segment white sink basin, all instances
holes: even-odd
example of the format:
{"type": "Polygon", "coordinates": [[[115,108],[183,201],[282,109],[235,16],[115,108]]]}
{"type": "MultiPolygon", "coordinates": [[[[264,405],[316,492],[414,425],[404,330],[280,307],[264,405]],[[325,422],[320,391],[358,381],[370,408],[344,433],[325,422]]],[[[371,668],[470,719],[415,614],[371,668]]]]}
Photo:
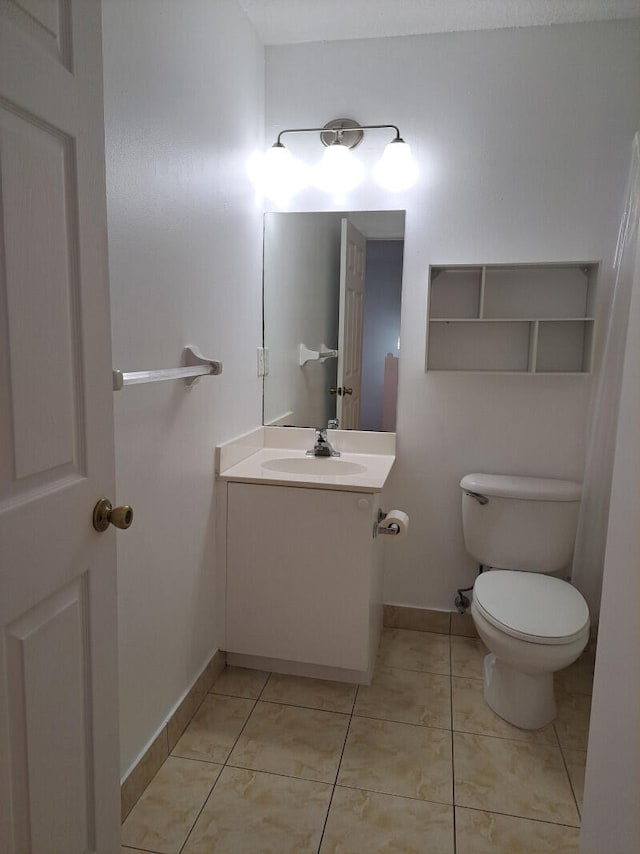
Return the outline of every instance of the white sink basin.
{"type": "Polygon", "coordinates": [[[310,457],[289,457],[270,460],[262,463],[262,468],[272,471],[293,474],[308,474],[320,476],[345,476],[365,472],[367,468],[361,464],[330,457],[310,457]]]}

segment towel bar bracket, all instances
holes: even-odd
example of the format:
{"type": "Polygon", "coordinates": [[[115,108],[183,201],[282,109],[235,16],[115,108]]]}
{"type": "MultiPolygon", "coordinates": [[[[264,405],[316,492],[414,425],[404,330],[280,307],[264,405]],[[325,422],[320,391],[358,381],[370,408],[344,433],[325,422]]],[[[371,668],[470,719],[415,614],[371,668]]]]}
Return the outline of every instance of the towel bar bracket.
{"type": "MultiPolygon", "coordinates": [[[[209,375],[221,375],[223,368],[222,362],[205,358],[196,346],[186,346],[184,352],[186,365],[191,367],[206,366],[210,368],[209,375]]],[[[207,374],[192,376],[186,380],[187,387],[191,388],[202,376],[207,374]]]]}

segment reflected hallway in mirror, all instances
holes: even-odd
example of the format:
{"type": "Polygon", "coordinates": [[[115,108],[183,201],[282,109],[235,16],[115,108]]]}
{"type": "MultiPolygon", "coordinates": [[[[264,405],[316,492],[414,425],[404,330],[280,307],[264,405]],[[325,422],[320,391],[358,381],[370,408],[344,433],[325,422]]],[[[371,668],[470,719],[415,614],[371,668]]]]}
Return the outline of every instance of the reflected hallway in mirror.
{"type": "Polygon", "coordinates": [[[312,427],[328,426],[336,419],[341,429],[395,431],[405,211],[369,211],[359,212],[265,213],[263,289],[264,346],[268,351],[268,373],[264,378],[263,423],[281,426],[312,427]]]}

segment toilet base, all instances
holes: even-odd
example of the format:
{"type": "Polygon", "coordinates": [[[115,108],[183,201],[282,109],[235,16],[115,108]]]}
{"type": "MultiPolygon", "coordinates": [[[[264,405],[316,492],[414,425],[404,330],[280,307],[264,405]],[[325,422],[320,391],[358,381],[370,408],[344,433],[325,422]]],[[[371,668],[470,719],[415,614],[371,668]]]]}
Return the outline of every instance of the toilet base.
{"type": "Polygon", "coordinates": [[[484,698],[492,710],[509,723],[523,729],[532,730],[541,729],[556,718],[556,706],[554,693],[553,672],[533,675],[519,671],[490,653],[484,658],[484,698]]]}

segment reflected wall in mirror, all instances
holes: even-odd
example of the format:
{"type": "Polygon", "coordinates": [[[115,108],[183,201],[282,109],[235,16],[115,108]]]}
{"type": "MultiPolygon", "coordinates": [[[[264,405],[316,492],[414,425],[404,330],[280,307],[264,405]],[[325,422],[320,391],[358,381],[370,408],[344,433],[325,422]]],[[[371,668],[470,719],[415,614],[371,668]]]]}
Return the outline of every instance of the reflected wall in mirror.
{"type": "Polygon", "coordinates": [[[268,425],[307,427],[327,426],[332,419],[338,419],[340,429],[395,431],[405,211],[371,211],[363,212],[265,213],[263,291],[264,348],[268,348],[269,370],[264,379],[263,422],[268,425]]]}

